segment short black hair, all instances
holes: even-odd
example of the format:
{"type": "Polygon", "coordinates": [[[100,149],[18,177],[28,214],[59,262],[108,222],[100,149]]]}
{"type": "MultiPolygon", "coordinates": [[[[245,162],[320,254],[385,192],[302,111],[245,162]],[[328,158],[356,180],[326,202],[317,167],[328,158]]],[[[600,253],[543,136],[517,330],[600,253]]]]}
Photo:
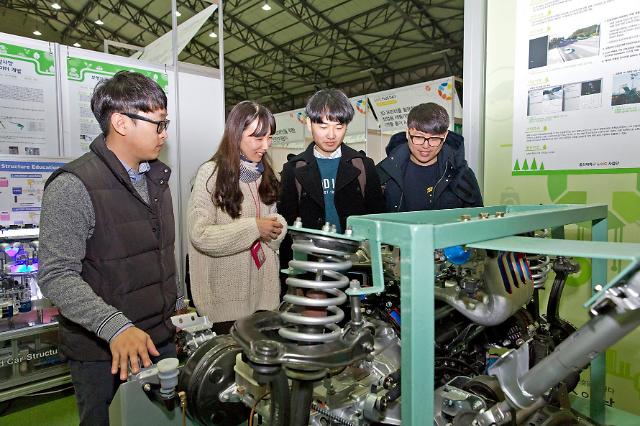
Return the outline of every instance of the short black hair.
{"type": "Polygon", "coordinates": [[[153,80],[140,73],[128,71],[120,71],[112,77],[102,81],[95,86],[91,101],[91,109],[99,124],[103,134],[107,137],[110,127],[110,119],[113,113],[124,113],[151,112],[167,108],[167,97],[161,87],[153,80]]]}
{"type": "Polygon", "coordinates": [[[398,132],[391,136],[391,137],[385,149],[387,156],[400,145],[408,143],[407,142],[406,130],[401,132],[398,132]]]}
{"type": "Polygon", "coordinates": [[[324,119],[337,122],[341,124],[348,124],[352,121],[354,114],[354,109],[346,95],[341,91],[337,89],[324,89],[315,93],[308,101],[305,109],[305,113],[310,119],[312,123],[322,123],[324,119]]]}
{"type": "Polygon", "coordinates": [[[442,134],[446,132],[449,127],[450,121],[449,116],[445,108],[435,103],[424,103],[416,106],[411,109],[408,115],[407,122],[407,128],[412,130],[412,128],[427,134],[442,134]]]}

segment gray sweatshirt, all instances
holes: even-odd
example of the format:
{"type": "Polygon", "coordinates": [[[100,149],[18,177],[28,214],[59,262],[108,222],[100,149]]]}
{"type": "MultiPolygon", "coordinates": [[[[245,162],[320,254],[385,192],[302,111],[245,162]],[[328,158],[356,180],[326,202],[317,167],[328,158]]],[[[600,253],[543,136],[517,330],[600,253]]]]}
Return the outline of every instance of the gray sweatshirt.
{"type": "MultiPolygon", "coordinates": [[[[40,224],[38,284],[44,296],[51,300],[65,317],[93,332],[101,338],[108,342],[120,332],[131,325],[131,321],[122,313],[99,297],[81,276],[82,262],[86,253],[86,241],[92,236],[95,225],[95,214],[89,193],[80,179],[69,173],[63,173],[50,183],[43,195],[40,224]]],[[[149,197],[146,176],[141,179],[131,181],[133,185],[143,199],[148,202],[149,197]]],[[[184,307],[183,291],[177,274],[176,286],[178,299],[176,309],[184,307]]]]}

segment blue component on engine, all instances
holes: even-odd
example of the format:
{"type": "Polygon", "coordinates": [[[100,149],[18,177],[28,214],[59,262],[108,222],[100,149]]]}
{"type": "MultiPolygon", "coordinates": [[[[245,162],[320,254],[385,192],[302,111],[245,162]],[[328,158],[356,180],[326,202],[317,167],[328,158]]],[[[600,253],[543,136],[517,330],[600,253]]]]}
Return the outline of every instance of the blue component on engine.
{"type": "Polygon", "coordinates": [[[454,264],[459,265],[463,264],[467,262],[471,256],[471,252],[464,249],[460,244],[456,246],[448,247],[443,250],[444,254],[449,262],[454,264]]]}
{"type": "Polygon", "coordinates": [[[389,314],[394,321],[395,322],[399,325],[401,325],[401,317],[399,312],[395,310],[391,310],[389,314]]]}

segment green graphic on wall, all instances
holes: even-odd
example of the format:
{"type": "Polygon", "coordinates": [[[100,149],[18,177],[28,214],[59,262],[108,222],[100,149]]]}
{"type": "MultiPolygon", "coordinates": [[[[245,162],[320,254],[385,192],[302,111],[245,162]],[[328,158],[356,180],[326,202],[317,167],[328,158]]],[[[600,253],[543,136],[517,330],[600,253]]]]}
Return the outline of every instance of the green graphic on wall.
{"type": "Polygon", "coordinates": [[[0,57],[24,62],[33,63],[35,71],[38,75],[54,76],[55,72],[55,62],[53,54],[51,51],[46,51],[14,45],[6,43],[0,43],[0,57]]]}
{"type": "Polygon", "coordinates": [[[81,58],[67,57],[67,78],[71,81],[84,81],[88,74],[99,75],[110,77],[114,75],[119,71],[126,70],[140,73],[152,79],[162,87],[165,92],[168,90],[168,75],[165,73],[116,64],[113,64],[81,58]]]}

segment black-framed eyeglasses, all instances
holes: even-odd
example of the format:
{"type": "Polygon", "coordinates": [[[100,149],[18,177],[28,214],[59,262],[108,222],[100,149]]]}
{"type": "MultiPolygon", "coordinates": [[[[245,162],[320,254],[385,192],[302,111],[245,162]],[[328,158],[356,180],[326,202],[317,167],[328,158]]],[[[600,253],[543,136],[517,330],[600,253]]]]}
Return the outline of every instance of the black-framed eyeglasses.
{"type": "Polygon", "coordinates": [[[409,134],[411,141],[414,145],[423,145],[427,140],[428,146],[433,147],[437,147],[442,144],[446,137],[434,136],[426,137],[422,136],[414,135],[409,134]]]}
{"type": "Polygon", "coordinates": [[[157,121],[141,115],[133,113],[128,113],[124,112],[120,113],[130,118],[145,121],[151,123],[156,124],[157,128],[157,133],[160,134],[164,131],[168,129],[171,120],[159,120],[157,121]]]}

